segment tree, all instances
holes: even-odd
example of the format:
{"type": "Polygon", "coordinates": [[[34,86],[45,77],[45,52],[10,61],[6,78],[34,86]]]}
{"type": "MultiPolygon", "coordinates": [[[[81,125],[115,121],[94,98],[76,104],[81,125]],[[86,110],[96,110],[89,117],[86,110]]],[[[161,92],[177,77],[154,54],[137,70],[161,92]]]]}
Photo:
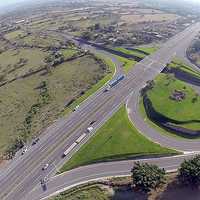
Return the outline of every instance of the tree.
{"type": "Polygon", "coordinates": [[[200,184],[200,155],[198,155],[193,158],[188,160],[186,160],[182,163],[178,172],[178,177],[179,181],[183,184],[190,185],[193,187],[198,187],[200,184]]]}
{"type": "Polygon", "coordinates": [[[132,172],[132,177],[133,183],[136,188],[145,192],[149,192],[151,189],[155,189],[159,186],[164,183],[165,179],[165,171],[164,169],[160,169],[158,166],[145,163],[136,162],[131,172],[132,172]]]}
{"type": "Polygon", "coordinates": [[[92,38],[92,34],[88,31],[86,31],[82,33],[81,37],[86,40],[90,40],[92,38]]]}
{"type": "Polygon", "coordinates": [[[99,30],[100,28],[100,24],[98,23],[97,22],[94,26],[95,31],[96,30],[99,30]]]}

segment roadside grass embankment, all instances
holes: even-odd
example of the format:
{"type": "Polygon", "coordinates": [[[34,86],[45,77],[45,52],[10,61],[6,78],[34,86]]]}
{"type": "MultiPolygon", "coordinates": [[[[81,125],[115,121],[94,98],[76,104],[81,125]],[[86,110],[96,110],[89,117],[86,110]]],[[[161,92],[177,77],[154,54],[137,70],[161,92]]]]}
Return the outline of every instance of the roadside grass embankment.
{"type": "MultiPolygon", "coordinates": [[[[127,49],[122,47],[118,47],[114,49],[120,52],[125,53],[125,54],[135,56],[141,59],[142,60],[146,56],[150,54],[155,52],[157,49],[153,47],[139,47],[135,49],[127,49]]],[[[124,56],[115,55],[116,58],[122,63],[123,63],[123,69],[126,75],[131,69],[132,69],[137,62],[136,60],[130,58],[130,59],[123,57],[124,56]]]]}
{"type": "Polygon", "coordinates": [[[197,200],[200,194],[199,189],[188,185],[181,184],[177,177],[177,173],[167,173],[165,182],[159,186],[156,190],[152,190],[148,193],[142,192],[138,190],[133,187],[133,182],[131,177],[118,177],[107,179],[101,181],[84,184],[63,192],[56,196],[49,199],[50,200],[94,200],[120,200],[124,199],[129,200],[150,200],[163,199],[168,200],[172,199],[197,200]]]}
{"type": "Polygon", "coordinates": [[[176,150],[173,150],[162,147],[158,144],[156,144],[149,140],[139,133],[133,125],[129,120],[126,110],[125,106],[122,106],[119,111],[112,116],[97,132],[87,143],[83,145],[77,153],[62,167],[60,171],[63,172],[76,167],[93,163],[107,161],[119,160],[134,158],[142,156],[156,156],[177,154],[176,150]]]}

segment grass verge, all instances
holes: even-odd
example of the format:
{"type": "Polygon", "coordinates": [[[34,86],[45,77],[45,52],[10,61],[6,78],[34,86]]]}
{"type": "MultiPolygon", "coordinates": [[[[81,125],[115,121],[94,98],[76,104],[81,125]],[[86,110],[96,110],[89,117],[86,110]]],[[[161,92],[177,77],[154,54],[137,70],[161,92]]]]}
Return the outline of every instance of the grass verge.
{"type": "MultiPolygon", "coordinates": [[[[149,54],[154,53],[157,49],[158,48],[152,47],[147,47],[143,48],[145,47],[137,48],[136,50],[132,49],[134,50],[129,50],[125,48],[119,47],[115,48],[116,50],[121,52],[124,53],[131,55],[133,55],[141,58],[142,59],[146,57],[145,53],[149,54]],[[137,51],[137,49],[141,51],[146,52],[144,53],[137,51]]],[[[116,58],[122,63],[123,63],[123,68],[125,73],[127,74],[134,66],[134,65],[138,62],[132,59],[128,59],[121,56],[119,56],[115,55],[116,58]]]]}
{"type": "Polygon", "coordinates": [[[169,67],[173,68],[177,68],[196,77],[199,78],[200,78],[200,72],[197,71],[188,66],[178,59],[174,59],[169,65],[169,67]]]}
{"type": "Polygon", "coordinates": [[[129,120],[126,110],[125,106],[122,106],[118,112],[113,115],[113,117],[108,120],[103,127],[101,127],[93,137],[84,145],[81,148],[61,169],[61,172],[63,172],[76,167],[102,161],[108,161],[120,159],[127,159],[140,156],[151,155],[177,154],[177,151],[173,150],[162,147],[158,144],[152,142],[139,133],[129,120]]]}
{"type": "Polygon", "coordinates": [[[78,199],[85,200],[94,200],[92,199],[99,200],[108,200],[110,195],[108,195],[108,192],[102,185],[98,184],[94,184],[96,183],[89,185],[85,185],[74,188],[68,191],[66,191],[58,195],[57,197],[51,198],[51,200],[80,200],[78,199]]]}
{"type": "Polygon", "coordinates": [[[151,54],[158,50],[158,48],[156,47],[138,47],[137,49],[145,52],[151,54]]]}

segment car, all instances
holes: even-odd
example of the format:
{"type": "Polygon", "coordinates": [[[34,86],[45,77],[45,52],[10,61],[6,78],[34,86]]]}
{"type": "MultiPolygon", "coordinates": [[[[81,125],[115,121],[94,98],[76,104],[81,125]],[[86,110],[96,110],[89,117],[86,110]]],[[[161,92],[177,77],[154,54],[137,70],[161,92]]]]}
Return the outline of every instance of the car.
{"type": "Polygon", "coordinates": [[[77,109],[81,106],[78,105],[73,109],[74,113],[76,110],[79,110],[77,109]]]}
{"type": "Polygon", "coordinates": [[[21,154],[23,155],[27,152],[28,148],[26,147],[24,147],[21,154]]]}
{"type": "Polygon", "coordinates": [[[91,125],[95,123],[97,121],[91,121],[90,124],[91,125]]]}
{"type": "Polygon", "coordinates": [[[34,145],[38,143],[40,139],[38,138],[36,138],[32,143],[32,145],[34,145]]]}
{"type": "Polygon", "coordinates": [[[106,87],[103,92],[108,92],[110,89],[110,87],[106,87]]]}
{"type": "Polygon", "coordinates": [[[46,184],[48,180],[47,177],[44,177],[44,178],[40,180],[41,185],[42,185],[46,184]]]}
{"type": "Polygon", "coordinates": [[[42,170],[46,170],[49,166],[49,164],[47,163],[43,166],[42,170]]]}
{"type": "Polygon", "coordinates": [[[93,131],[94,128],[91,126],[87,128],[87,132],[89,133],[93,131]]]}

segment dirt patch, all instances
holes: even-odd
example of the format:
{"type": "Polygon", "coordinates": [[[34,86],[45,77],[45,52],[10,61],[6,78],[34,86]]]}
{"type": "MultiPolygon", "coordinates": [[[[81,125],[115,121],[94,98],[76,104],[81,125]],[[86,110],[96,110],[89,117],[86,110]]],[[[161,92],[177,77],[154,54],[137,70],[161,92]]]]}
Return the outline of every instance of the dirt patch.
{"type": "Polygon", "coordinates": [[[5,168],[9,161],[7,160],[0,160],[0,170],[4,168],[5,168]]]}

